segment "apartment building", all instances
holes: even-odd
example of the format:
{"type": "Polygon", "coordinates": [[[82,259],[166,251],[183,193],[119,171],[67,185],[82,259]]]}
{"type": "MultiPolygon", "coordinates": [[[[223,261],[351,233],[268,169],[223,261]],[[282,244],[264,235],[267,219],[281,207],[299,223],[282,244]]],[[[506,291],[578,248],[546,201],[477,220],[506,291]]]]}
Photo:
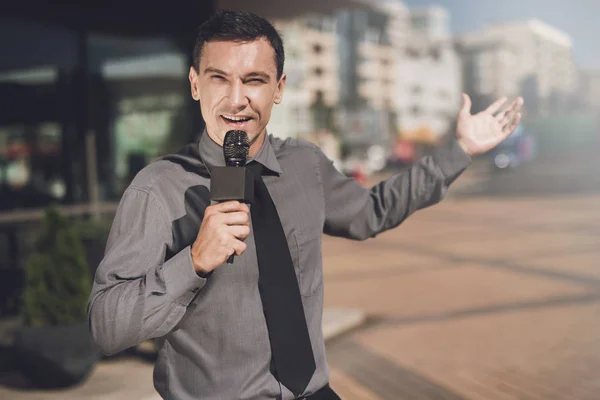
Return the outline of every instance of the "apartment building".
{"type": "Polygon", "coordinates": [[[572,55],[572,41],[567,34],[537,19],[494,24],[479,32],[475,32],[459,38],[458,46],[466,61],[465,80],[473,95],[493,98],[505,95],[510,96],[520,94],[524,96],[529,112],[536,114],[546,114],[559,111],[578,86],[577,72],[572,55]]]}
{"type": "Polygon", "coordinates": [[[450,29],[450,16],[446,10],[436,5],[409,11],[410,28],[409,35],[396,68],[396,80],[397,124],[401,137],[411,140],[434,142],[446,133],[454,122],[461,104],[462,72],[461,61],[452,43],[450,29]]]}
{"type": "Polygon", "coordinates": [[[588,110],[600,113],[600,68],[596,69],[591,69],[582,71],[581,91],[583,107],[588,110]]]}
{"type": "Polygon", "coordinates": [[[287,82],[282,103],[273,107],[269,128],[275,135],[282,137],[307,137],[315,131],[327,125],[327,116],[323,112],[336,106],[339,100],[339,62],[336,31],[336,18],[332,15],[311,15],[290,19],[273,21],[284,41],[286,53],[286,60],[284,69],[287,76],[287,82]]]}
{"type": "Polygon", "coordinates": [[[366,104],[374,109],[395,112],[398,107],[396,97],[398,89],[395,70],[402,57],[402,53],[409,36],[408,10],[402,3],[389,1],[379,4],[371,11],[354,12],[355,26],[360,32],[355,38],[353,45],[356,46],[357,55],[355,72],[358,79],[357,94],[366,104]]]}

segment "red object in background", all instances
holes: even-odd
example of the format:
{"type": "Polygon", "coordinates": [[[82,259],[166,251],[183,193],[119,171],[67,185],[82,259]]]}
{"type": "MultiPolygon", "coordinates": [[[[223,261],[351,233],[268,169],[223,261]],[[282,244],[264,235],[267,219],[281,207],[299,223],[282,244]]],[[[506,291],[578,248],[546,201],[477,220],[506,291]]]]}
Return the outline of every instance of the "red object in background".
{"type": "Polygon", "coordinates": [[[408,163],[413,162],[416,154],[415,148],[414,144],[406,140],[398,139],[394,147],[393,154],[396,159],[403,162],[408,163]]]}
{"type": "Polygon", "coordinates": [[[8,145],[6,150],[6,154],[5,154],[8,159],[22,158],[31,157],[31,148],[27,144],[20,142],[16,143],[12,143],[8,145]]]}
{"type": "Polygon", "coordinates": [[[524,137],[520,144],[520,155],[523,161],[524,160],[528,160],[532,158],[533,152],[533,142],[531,137],[525,136],[527,137],[524,137]]]}
{"type": "Polygon", "coordinates": [[[356,166],[352,171],[352,176],[358,183],[363,184],[366,182],[366,175],[359,166],[356,166]]]}

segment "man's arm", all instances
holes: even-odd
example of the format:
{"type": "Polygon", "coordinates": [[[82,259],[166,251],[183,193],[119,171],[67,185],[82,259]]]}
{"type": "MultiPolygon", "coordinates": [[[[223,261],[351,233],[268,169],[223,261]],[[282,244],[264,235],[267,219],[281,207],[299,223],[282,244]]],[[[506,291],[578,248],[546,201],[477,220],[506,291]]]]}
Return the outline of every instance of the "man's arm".
{"type": "Polygon", "coordinates": [[[335,169],[332,163],[322,152],[318,151],[320,170],[324,191],[326,209],[325,216],[324,233],[359,240],[367,239],[397,226],[415,211],[437,203],[443,198],[449,186],[469,165],[471,158],[461,147],[456,140],[451,140],[442,147],[436,149],[432,155],[426,156],[409,168],[398,173],[378,184],[369,190],[358,183],[352,178],[345,176],[335,169]]]}
{"type": "Polygon", "coordinates": [[[197,291],[205,284],[206,280],[196,275],[191,259],[189,246],[165,262],[166,247],[171,240],[171,228],[166,219],[161,205],[153,195],[145,190],[129,187],[124,194],[116,214],[106,248],[105,256],[97,270],[88,305],[90,330],[96,342],[106,354],[114,354],[149,339],[165,335],[179,322],[197,291]]]}

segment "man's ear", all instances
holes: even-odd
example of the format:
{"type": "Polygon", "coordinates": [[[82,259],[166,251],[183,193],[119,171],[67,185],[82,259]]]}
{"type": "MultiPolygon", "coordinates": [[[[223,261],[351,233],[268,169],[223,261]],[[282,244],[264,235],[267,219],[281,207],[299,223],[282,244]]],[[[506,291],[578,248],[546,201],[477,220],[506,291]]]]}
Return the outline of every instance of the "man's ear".
{"type": "Polygon", "coordinates": [[[277,104],[281,103],[286,82],[286,78],[287,78],[285,73],[283,73],[282,76],[278,82],[276,91],[274,99],[274,103],[277,104]]]}
{"type": "Polygon", "coordinates": [[[200,95],[199,97],[198,82],[198,73],[195,69],[194,66],[191,66],[189,72],[189,79],[190,85],[191,95],[194,100],[199,101],[200,95]]]}

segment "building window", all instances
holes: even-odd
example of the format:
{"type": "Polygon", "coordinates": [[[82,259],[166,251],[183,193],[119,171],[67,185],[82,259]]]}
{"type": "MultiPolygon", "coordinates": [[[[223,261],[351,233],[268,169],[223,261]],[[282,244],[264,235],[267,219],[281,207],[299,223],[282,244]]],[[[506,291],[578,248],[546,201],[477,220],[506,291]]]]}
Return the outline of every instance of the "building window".
{"type": "Polygon", "coordinates": [[[437,46],[430,48],[429,53],[430,57],[435,61],[439,61],[441,58],[441,49],[437,46]]]}
{"type": "Polygon", "coordinates": [[[419,58],[420,56],[419,52],[415,48],[411,47],[407,47],[405,52],[407,57],[415,59],[419,58]]]}

